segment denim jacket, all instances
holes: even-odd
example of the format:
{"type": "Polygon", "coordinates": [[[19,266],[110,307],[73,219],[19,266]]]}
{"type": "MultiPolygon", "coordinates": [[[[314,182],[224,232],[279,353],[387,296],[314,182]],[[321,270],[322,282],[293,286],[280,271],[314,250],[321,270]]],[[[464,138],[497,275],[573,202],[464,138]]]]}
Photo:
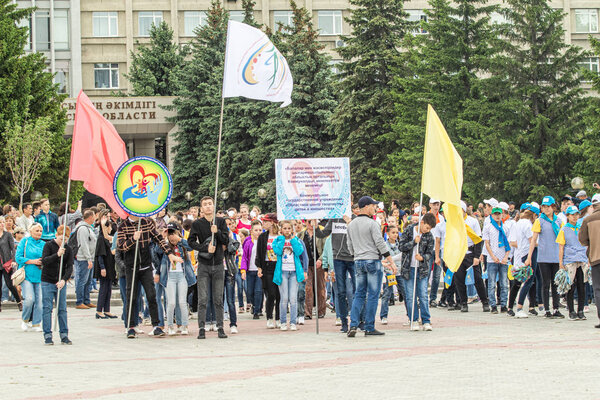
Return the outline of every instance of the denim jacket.
{"type": "MultiPolygon", "coordinates": [[[[159,284],[166,288],[168,279],[169,269],[171,263],[168,257],[168,255],[163,253],[158,247],[157,254],[161,260],[159,273],[160,277],[159,284]]],[[[196,284],[196,277],[189,257],[185,257],[183,265],[184,272],[188,287],[196,284]]],[[[183,240],[177,245],[181,254],[183,254],[183,249],[189,252],[193,251],[185,239],[181,239],[183,240]]]]}
{"type": "MultiPolygon", "coordinates": [[[[421,239],[418,245],[418,252],[424,259],[418,263],[417,271],[419,279],[425,278],[429,276],[429,267],[434,256],[435,242],[434,238],[431,232],[421,234],[421,239]]],[[[402,253],[401,270],[400,275],[405,279],[410,279],[410,272],[412,255],[413,249],[416,244],[413,239],[413,229],[417,224],[413,224],[406,229],[400,237],[398,248],[402,253]]]]}

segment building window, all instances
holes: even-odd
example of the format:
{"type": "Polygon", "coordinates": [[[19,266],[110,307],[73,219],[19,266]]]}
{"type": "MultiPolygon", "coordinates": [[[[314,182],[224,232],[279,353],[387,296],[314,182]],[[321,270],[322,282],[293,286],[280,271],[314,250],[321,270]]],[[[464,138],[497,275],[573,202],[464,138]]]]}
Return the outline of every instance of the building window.
{"type": "Polygon", "coordinates": [[[205,26],[207,23],[207,16],[206,12],[202,11],[184,11],[184,24],[185,36],[195,36],[194,30],[198,27],[205,26]]]}
{"type": "Polygon", "coordinates": [[[417,34],[427,34],[427,32],[422,26],[422,22],[426,22],[427,20],[427,16],[424,11],[425,10],[406,10],[406,12],[410,15],[407,19],[408,21],[417,22],[419,26],[414,29],[413,29],[412,33],[416,35],[417,34]]]}
{"type": "Polygon", "coordinates": [[[69,50],[69,33],[68,10],[54,10],[53,33],[54,48],[57,50],[69,50]]]}
{"type": "Polygon", "coordinates": [[[592,57],[590,58],[583,58],[581,63],[579,63],[579,66],[587,71],[588,71],[596,73],[600,72],[600,61],[598,57],[592,57]]]}
{"type": "Polygon", "coordinates": [[[318,11],[318,22],[321,35],[338,35],[342,34],[342,11],[336,10],[331,11],[318,11]]]}
{"type": "Polygon", "coordinates": [[[98,37],[116,37],[118,34],[118,19],[117,12],[94,12],[92,17],[93,29],[93,36],[98,37]]]}
{"type": "Polygon", "coordinates": [[[153,24],[157,26],[163,21],[162,11],[151,11],[149,12],[139,12],[138,18],[139,28],[138,26],[139,32],[139,36],[150,36],[150,30],[153,24]]]}
{"type": "Polygon", "coordinates": [[[58,93],[68,93],[68,70],[64,70],[60,69],[62,70],[57,70],[57,71],[54,78],[54,82],[59,85],[57,89],[58,93]]]}
{"type": "Polygon", "coordinates": [[[339,66],[343,61],[341,60],[330,60],[328,63],[330,66],[332,73],[336,75],[340,73],[341,72],[339,66]]]}
{"type": "Polygon", "coordinates": [[[161,137],[155,138],[155,158],[162,162],[162,163],[166,165],[167,163],[167,141],[165,136],[161,137]]]}
{"type": "Polygon", "coordinates": [[[35,49],[39,51],[50,50],[50,26],[49,11],[35,11],[35,49]]]}
{"type": "Polygon", "coordinates": [[[278,31],[279,27],[279,23],[286,27],[292,27],[294,26],[293,19],[293,15],[292,11],[274,11],[274,18],[273,29],[278,31]]]}
{"type": "Polygon", "coordinates": [[[100,89],[117,89],[119,86],[119,73],[118,64],[116,63],[108,64],[110,63],[103,63],[99,64],[94,64],[94,68],[95,88],[100,89]]]}
{"type": "Polygon", "coordinates": [[[598,33],[598,14],[596,9],[575,9],[575,21],[576,33],[598,33]]]}
{"type": "Polygon", "coordinates": [[[243,22],[243,21],[245,17],[244,11],[229,11],[229,19],[238,22],[243,22]]]}
{"type": "Polygon", "coordinates": [[[27,42],[25,45],[24,49],[28,51],[31,50],[32,46],[31,35],[31,18],[27,17],[18,22],[17,26],[22,28],[26,28],[27,30],[27,42]]]}

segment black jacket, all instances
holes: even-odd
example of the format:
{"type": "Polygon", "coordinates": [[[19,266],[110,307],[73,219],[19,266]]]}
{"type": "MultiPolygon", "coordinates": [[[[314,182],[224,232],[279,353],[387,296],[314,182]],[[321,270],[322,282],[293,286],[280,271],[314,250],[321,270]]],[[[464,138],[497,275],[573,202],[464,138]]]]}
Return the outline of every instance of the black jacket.
{"type": "MultiPolygon", "coordinates": [[[[41,281],[54,284],[58,283],[58,278],[60,262],[60,258],[57,254],[59,247],[55,240],[49,240],[44,246],[42,256],[42,266],[41,281]]],[[[65,282],[70,279],[73,269],[73,256],[69,246],[65,246],[65,252],[63,256],[63,267],[61,277],[65,282]]]]}
{"type": "Polygon", "coordinates": [[[106,278],[113,280],[116,278],[115,262],[115,258],[111,251],[111,243],[106,239],[101,232],[97,241],[95,252],[94,269],[94,278],[98,279],[102,278],[101,273],[102,268],[100,262],[106,270],[106,278]]]}
{"type": "MultiPolygon", "coordinates": [[[[229,240],[229,234],[225,219],[216,216],[215,223],[218,229],[218,232],[214,234],[214,244],[216,247],[215,253],[209,258],[205,258],[198,254],[198,262],[201,264],[214,266],[223,264],[224,256],[224,250],[228,244],[229,240]]],[[[188,239],[189,246],[200,253],[208,253],[208,249],[209,241],[212,235],[211,228],[211,223],[203,217],[193,222],[188,239]]]]}
{"type": "Polygon", "coordinates": [[[267,253],[267,247],[269,235],[269,231],[265,231],[259,236],[257,241],[255,245],[257,246],[256,257],[256,264],[258,268],[262,269],[263,273],[268,272],[273,273],[276,266],[276,262],[266,261],[267,253]]]}

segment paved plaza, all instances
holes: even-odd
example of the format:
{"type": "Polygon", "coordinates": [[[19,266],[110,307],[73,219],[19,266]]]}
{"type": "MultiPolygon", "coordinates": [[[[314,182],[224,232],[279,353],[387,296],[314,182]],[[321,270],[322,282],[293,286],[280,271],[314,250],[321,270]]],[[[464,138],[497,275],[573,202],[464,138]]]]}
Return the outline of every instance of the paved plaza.
{"type": "MultiPolygon", "coordinates": [[[[144,335],[135,340],[126,340],[122,320],[95,320],[94,311],[69,308],[69,328],[73,346],[44,346],[41,333],[21,332],[18,310],[5,307],[0,314],[0,399],[200,399],[204,398],[219,399],[478,399],[600,399],[600,380],[595,378],[600,354],[600,329],[594,329],[596,309],[592,305],[588,321],[548,320],[540,317],[521,320],[482,312],[480,305],[472,305],[469,314],[432,308],[433,332],[410,332],[403,322],[404,304],[390,307],[390,325],[377,327],[387,332],[384,337],[365,337],[360,333],[353,340],[337,332],[332,314],[320,321],[321,334],[315,335],[315,320],[309,321],[298,332],[267,330],[264,319],[253,321],[248,313],[240,314],[239,333],[224,340],[216,338],[216,332],[209,332],[205,341],[196,340],[197,321],[192,319],[190,336],[155,338],[144,335]]],[[[121,313],[116,306],[112,312],[121,313]]]]}

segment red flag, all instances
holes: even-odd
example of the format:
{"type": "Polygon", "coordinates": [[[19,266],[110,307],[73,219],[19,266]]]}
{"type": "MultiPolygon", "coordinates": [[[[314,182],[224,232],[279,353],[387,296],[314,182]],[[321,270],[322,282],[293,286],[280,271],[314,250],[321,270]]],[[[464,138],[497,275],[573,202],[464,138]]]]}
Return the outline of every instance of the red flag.
{"type": "Polygon", "coordinates": [[[122,218],[127,217],[127,213],[118,205],[113,193],[113,182],[116,171],[128,158],[125,144],[112,124],[101,115],[84,92],[82,90],[77,99],[72,142],[71,158],[69,174],[70,180],[84,181],[84,186],[88,191],[101,197],[106,200],[110,208],[116,212],[122,218]]]}

